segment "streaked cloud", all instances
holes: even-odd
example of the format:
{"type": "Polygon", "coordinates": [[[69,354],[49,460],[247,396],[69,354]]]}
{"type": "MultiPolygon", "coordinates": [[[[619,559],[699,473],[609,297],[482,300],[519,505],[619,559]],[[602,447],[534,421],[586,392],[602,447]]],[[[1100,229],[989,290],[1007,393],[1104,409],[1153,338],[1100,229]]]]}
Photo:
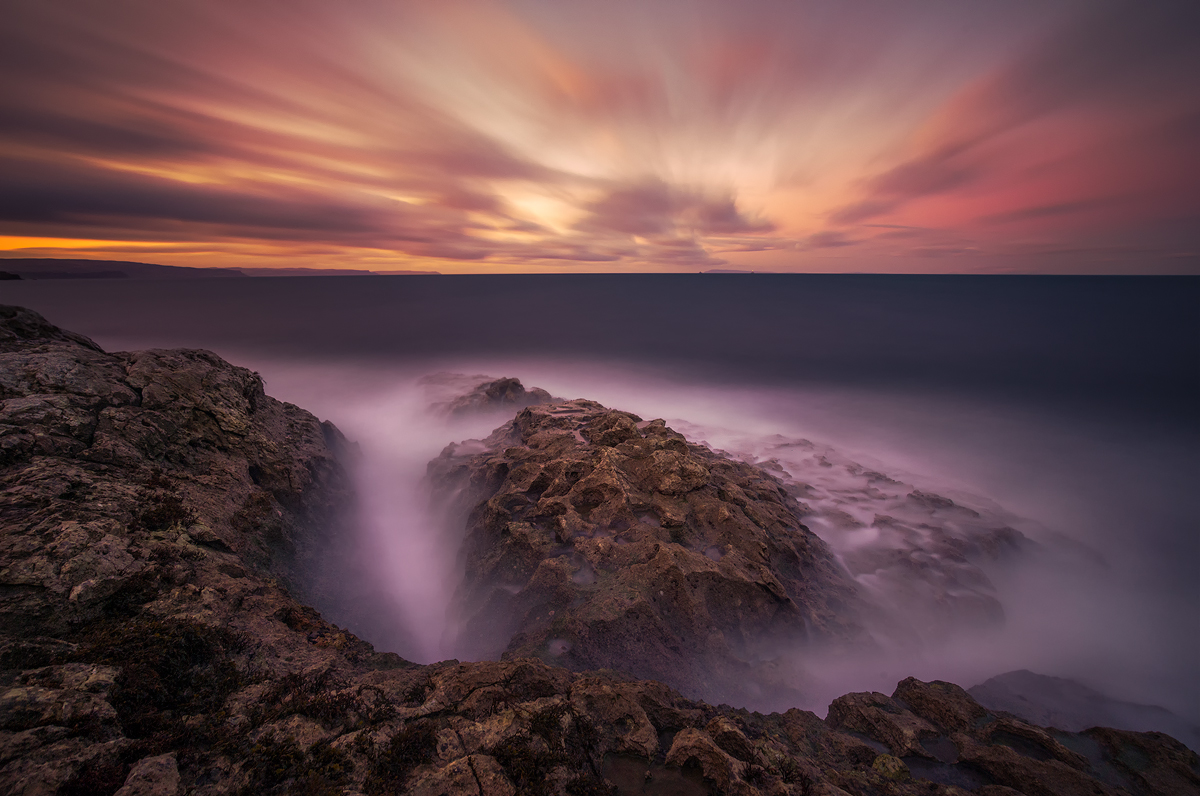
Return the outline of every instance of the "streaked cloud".
{"type": "Polygon", "coordinates": [[[1200,248],[1200,49],[1193,41],[1200,17],[1194,4],[1063,2],[1045,4],[676,2],[634,3],[445,2],[249,3],[215,0],[82,2],[13,1],[0,34],[0,247],[13,253],[151,251],[162,262],[495,270],[545,269],[690,270],[726,263],[775,270],[973,269],[972,259],[1064,250],[1139,251],[1129,262],[1179,271],[1200,248]]]}

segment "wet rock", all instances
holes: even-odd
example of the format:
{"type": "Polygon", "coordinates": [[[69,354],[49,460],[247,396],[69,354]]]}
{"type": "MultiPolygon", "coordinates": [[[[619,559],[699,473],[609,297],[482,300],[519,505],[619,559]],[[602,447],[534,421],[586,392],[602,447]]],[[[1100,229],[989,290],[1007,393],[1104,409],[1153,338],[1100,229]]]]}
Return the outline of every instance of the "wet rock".
{"type": "Polygon", "coordinates": [[[894,756],[910,755],[927,756],[921,744],[921,739],[936,736],[939,732],[931,723],[914,714],[894,699],[877,692],[865,693],[853,693],[838,698],[831,704],[826,721],[834,729],[860,733],[886,745],[894,756]]]}
{"type": "Polygon", "coordinates": [[[436,411],[452,416],[459,416],[501,410],[515,410],[534,405],[551,403],[557,400],[546,391],[540,388],[525,388],[518,378],[501,378],[477,383],[468,391],[451,399],[437,403],[433,407],[436,411]]]}
{"type": "Polygon", "coordinates": [[[789,692],[771,664],[782,648],[797,648],[816,640],[853,643],[862,639],[856,617],[859,601],[854,587],[821,541],[798,521],[794,503],[770,474],[687,441],[659,420],[647,422],[589,401],[580,400],[527,408],[480,445],[452,446],[430,465],[430,479],[439,495],[453,496],[452,523],[466,523],[465,577],[457,598],[464,625],[460,654],[465,657],[534,656],[576,670],[611,668],[661,680],[692,695],[752,704],[789,692]]]}
{"type": "MultiPolygon", "coordinates": [[[[777,437],[730,440],[731,448],[776,475],[787,490],[800,501],[802,520],[826,540],[855,579],[868,584],[880,612],[867,618],[869,629],[876,637],[904,644],[953,637],[963,630],[1003,624],[1006,615],[988,574],[1015,558],[1046,553],[1045,544],[1033,542],[1010,524],[1021,520],[986,500],[970,508],[941,495],[926,492],[872,468],[865,467],[831,447],[806,440],[777,437]]],[[[1077,559],[1080,549],[1058,549],[1062,553],[1077,559]]]]}

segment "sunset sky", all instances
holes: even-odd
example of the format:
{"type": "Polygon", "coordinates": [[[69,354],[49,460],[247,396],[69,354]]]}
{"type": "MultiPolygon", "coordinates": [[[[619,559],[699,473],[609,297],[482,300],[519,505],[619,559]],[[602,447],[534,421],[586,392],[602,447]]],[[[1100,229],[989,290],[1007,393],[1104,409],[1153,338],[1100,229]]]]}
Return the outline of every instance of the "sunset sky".
{"type": "Polygon", "coordinates": [[[118,259],[181,265],[350,268],[465,272],[772,270],[776,271],[1200,273],[1200,3],[1194,2],[709,2],[531,2],[75,1],[7,0],[0,29],[0,256],[118,259]]]}

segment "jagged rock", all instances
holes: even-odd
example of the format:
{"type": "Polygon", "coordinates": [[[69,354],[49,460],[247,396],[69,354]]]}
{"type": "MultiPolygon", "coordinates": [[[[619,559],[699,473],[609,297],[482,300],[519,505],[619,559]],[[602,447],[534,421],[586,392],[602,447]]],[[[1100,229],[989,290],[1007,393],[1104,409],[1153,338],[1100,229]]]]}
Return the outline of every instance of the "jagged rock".
{"type": "Polygon", "coordinates": [[[754,704],[786,692],[770,663],[781,649],[816,641],[851,641],[859,638],[856,590],[821,541],[797,520],[794,503],[770,474],[687,441],[659,420],[648,421],[583,400],[528,408],[482,443],[448,447],[430,466],[430,479],[440,494],[457,496],[457,518],[466,517],[465,576],[458,600],[465,624],[461,650],[465,657],[534,656],[576,670],[611,668],[661,680],[696,696],[754,704]]]}
{"type": "MultiPolygon", "coordinates": [[[[23,796],[67,794],[384,794],[399,793],[574,796],[613,793],[739,794],[753,796],[895,796],[979,794],[1200,794],[1197,756],[1167,736],[1095,729],[1079,734],[1042,730],[1011,716],[988,713],[951,684],[903,681],[892,696],[851,694],[831,707],[829,722],[800,709],[766,715],[692,701],[663,684],[606,671],[577,673],[533,659],[415,665],[374,649],[300,603],[279,584],[280,572],[299,576],[314,522],[346,498],[336,458],[337,436],[301,411],[260,395],[253,376],[198,351],[110,355],[24,311],[0,309],[0,380],[44,392],[0,394],[9,437],[33,439],[0,466],[0,790],[23,796]],[[902,740],[910,780],[894,780],[879,753],[902,740]],[[83,418],[63,425],[52,412],[14,413],[32,396],[83,418]]],[[[586,430],[596,438],[636,447],[645,429],[616,418],[586,430]]],[[[707,504],[701,486],[661,504],[686,527],[707,504]]],[[[717,456],[699,464],[749,494],[735,478],[717,456]]],[[[655,482],[677,491],[689,472],[681,465],[655,482]]],[[[757,517],[782,521],[769,502],[746,501],[757,517]]],[[[568,497],[563,504],[589,523],[568,497]]]]}
{"type": "Polygon", "coordinates": [[[706,732],[688,727],[677,734],[665,759],[666,764],[682,767],[693,763],[700,769],[705,779],[712,781],[721,792],[733,792],[735,783],[741,781],[748,765],[736,760],[718,746],[706,732]]]}
{"type": "Polygon", "coordinates": [[[416,783],[408,792],[415,796],[442,796],[446,794],[456,794],[486,796],[513,796],[517,792],[495,759],[486,755],[470,755],[456,760],[416,783]]]}
{"type": "Polygon", "coordinates": [[[967,731],[986,715],[986,711],[963,689],[955,684],[938,681],[923,683],[910,677],[898,684],[894,697],[908,705],[914,713],[929,720],[946,732],[957,731],[967,731]]]}
{"type": "Polygon", "coordinates": [[[903,760],[892,755],[881,754],[872,762],[872,769],[888,779],[893,781],[902,782],[911,778],[911,773],[903,760]]]}
{"type": "MultiPolygon", "coordinates": [[[[911,768],[912,777],[944,782],[970,783],[981,793],[1003,794],[1005,788],[1031,796],[1055,794],[1166,793],[1191,793],[1200,788],[1200,759],[1179,742],[1157,733],[1127,733],[1115,730],[1090,730],[1079,735],[1034,727],[1010,715],[989,713],[956,685],[936,681],[928,684],[910,677],[900,683],[891,698],[880,694],[851,694],[834,701],[826,721],[831,728],[858,733],[887,746],[894,757],[911,768]]],[[[889,761],[885,761],[888,771],[896,767],[889,761]]]]}
{"type": "Polygon", "coordinates": [[[746,763],[762,763],[761,755],[757,752],[739,727],[729,718],[725,716],[717,716],[705,727],[705,731],[723,751],[735,758],[746,763]]]}
{"type": "Polygon", "coordinates": [[[447,415],[458,416],[500,410],[508,410],[512,411],[534,405],[552,403],[557,400],[546,391],[540,388],[525,388],[518,378],[501,378],[477,383],[467,392],[449,400],[436,403],[434,409],[447,415]]]}
{"type": "Polygon", "coordinates": [[[913,713],[894,699],[877,692],[867,693],[852,693],[835,699],[831,705],[826,721],[834,728],[863,734],[886,745],[893,755],[898,757],[908,755],[928,756],[920,740],[938,735],[938,729],[923,718],[913,713]]]}
{"type": "Polygon", "coordinates": [[[179,791],[180,780],[175,753],[143,758],[134,765],[123,786],[113,796],[175,796],[179,791]]]}

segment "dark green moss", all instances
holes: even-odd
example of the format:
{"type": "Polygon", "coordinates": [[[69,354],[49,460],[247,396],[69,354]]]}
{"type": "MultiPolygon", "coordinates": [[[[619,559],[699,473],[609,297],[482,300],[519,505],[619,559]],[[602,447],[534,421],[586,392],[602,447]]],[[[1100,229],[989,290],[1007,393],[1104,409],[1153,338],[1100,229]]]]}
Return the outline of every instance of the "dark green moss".
{"type": "Polygon", "coordinates": [[[419,766],[432,762],[437,749],[436,724],[428,720],[421,720],[410,724],[397,733],[382,750],[373,749],[369,755],[371,768],[364,784],[365,791],[372,796],[402,792],[406,781],[413,770],[419,766]]]}
{"type": "Polygon", "coordinates": [[[160,471],[154,471],[146,482],[140,498],[140,509],[134,516],[130,524],[130,530],[135,532],[158,533],[175,526],[186,527],[196,522],[196,515],[177,494],[174,483],[160,471]]]}
{"type": "Polygon", "coordinates": [[[540,796],[548,793],[547,778],[551,771],[562,759],[559,755],[540,751],[524,739],[510,738],[492,750],[492,755],[499,763],[519,793],[540,796]]]}
{"type": "Polygon", "coordinates": [[[218,713],[228,695],[243,685],[245,679],[230,657],[244,646],[245,640],[230,631],[182,621],[138,618],[125,622],[110,622],[94,629],[70,658],[83,662],[107,664],[121,667],[110,699],[124,731],[132,739],[160,736],[158,746],[173,748],[188,734],[190,744],[200,740],[180,725],[183,717],[218,713]]]}
{"type": "Polygon", "coordinates": [[[101,755],[84,763],[77,772],[61,786],[57,792],[59,796],[112,796],[124,783],[130,768],[128,764],[120,760],[101,755]]]}
{"type": "Polygon", "coordinates": [[[157,566],[152,565],[121,582],[120,586],[103,602],[101,615],[109,622],[134,616],[139,613],[144,605],[156,599],[166,587],[164,584],[165,576],[164,570],[157,566]]]}
{"type": "Polygon", "coordinates": [[[249,495],[238,510],[230,517],[230,524],[233,529],[244,535],[264,538],[270,541],[277,541],[280,537],[281,524],[274,499],[268,492],[259,490],[249,495]]]}
{"type": "Polygon", "coordinates": [[[785,757],[778,761],[778,768],[780,776],[784,783],[791,784],[806,784],[806,778],[800,765],[793,759],[789,757],[785,757]]]}
{"type": "Polygon", "coordinates": [[[403,700],[406,705],[422,705],[433,688],[431,678],[425,677],[416,681],[406,689],[403,695],[403,700]]]}
{"type": "Polygon", "coordinates": [[[545,711],[533,715],[530,719],[531,731],[540,736],[553,748],[561,743],[563,734],[562,721],[568,710],[567,705],[557,705],[545,711]]]}
{"type": "Polygon", "coordinates": [[[339,785],[345,781],[353,769],[353,762],[348,755],[324,742],[315,743],[306,752],[291,738],[280,739],[269,737],[258,741],[245,752],[243,759],[243,770],[250,778],[240,792],[241,796],[258,796],[262,794],[304,794],[311,796],[341,793],[339,785]]]}

